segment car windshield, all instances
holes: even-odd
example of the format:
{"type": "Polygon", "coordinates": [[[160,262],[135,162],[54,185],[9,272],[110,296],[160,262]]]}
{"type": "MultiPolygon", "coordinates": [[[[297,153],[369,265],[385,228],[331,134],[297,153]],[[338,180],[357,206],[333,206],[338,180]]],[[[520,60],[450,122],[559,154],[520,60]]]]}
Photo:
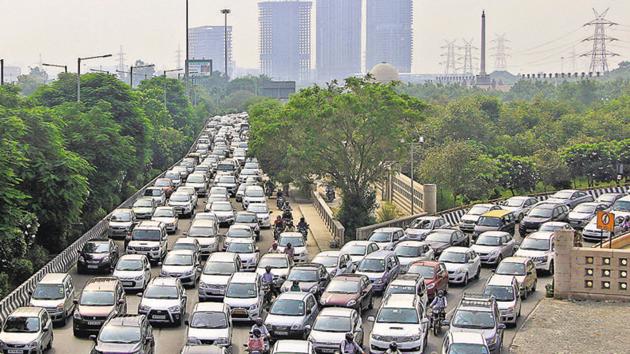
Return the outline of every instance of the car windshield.
{"type": "Polygon", "coordinates": [[[193,183],[204,183],[205,181],[205,179],[203,175],[199,174],[191,174],[187,179],[187,184],[188,182],[193,183]]]}
{"type": "Polygon", "coordinates": [[[530,250],[545,251],[549,250],[549,240],[547,239],[538,239],[526,237],[523,241],[520,246],[520,249],[525,250],[530,250]]]}
{"type": "Polygon", "coordinates": [[[611,209],[614,211],[621,212],[630,212],[630,201],[628,201],[618,200],[618,201],[614,203],[611,209]]]}
{"type": "Polygon", "coordinates": [[[173,180],[177,180],[181,177],[180,176],[179,172],[174,171],[170,171],[165,173],[165,177],[170,179],[173,180]]]}
{"type": "Polygon", "coordinates": [[[422,255],[422,253],[423,247],[419,246],[400,246],[395,249],[395,254],[399,257],[418,257],[422,255]]]}
{"type": "Polygon", "coordinates": [[[299,316],[303,316],[305,313],[305,304],[302,300],[281,299],[277,299],[273,304],[269,314],[276,315],[299,316]]]}
{"type": "Polygon", "coordinates": [[[520,198],[510,198],[507,200],[500,204],[508,207],[518,207],[522,206],[525,200],[520,198]]]}
{"type": "Polygon", "coordinates": [[[391,294],[417,294],[416,289],[414,286],[406,285],[399,285],[393,284],[388,287],[388,293],[391,294]]]}
{"type": "Polygon", "coordinates": [[[6,321],[3,328],[3,331],[9,333],[35,333],[39,331],[40,327],[40,321],[38,317],[18,317],[10,316],[6,321]]]}
{"type": "Polygon", "coordinates": [[[289,243],[294,247],[303,247],[304,245],[304,241],[303,237],[281,237],[279,241],[279,246],[284,247],[289,243]]]}
{"type": "Polygon", "coordinates": [[[82,252],[87,253],[108,253],[109,251],[109,243],[98,242],[89,242],[84,245],[82,252]]]}
{"type": "Polygon", "coordinates": [[[421,275],[424,279],[432,279],[435,275],[435,271],[433,267],[432,266],[420,265],[411,265],[407,273],[412,274],[417,274],[421,275]]]}
{"type": "Polygon", "coordinates": [[[225,195],[227,192],[226,188],[222,187],[213,187],[210,192],[211,196],[214,195],[225,196],[225,195]]]}
{"type": "Polygon", "coordinates": [[[114,211],[110,217],[110,221],[119,222],[128,222],[132,220],[131,213],[127,211],[114,211]]]}
{"type": "Polygon", "coordinates": [[[338,262],[338,258],[333,256],[316,256],[313,260],[312,262],[324,265],[326,267],[333,267],[337,266],[338,262]]]}
{"type": "Polygon", "coordinates": [[[170,201],[181,202],[186,202],[190,200],[190,196],[186,193],[178,193],[171,195],[170,200],[170,201]]]}
{"type": "Polygon", "coordinates": [[[256,288],[255,284],[251,283],[231,283],[227,285],[226,294],[227,297],[236,298],[256,298],[257,296],[256,288]]]}
{"type": "Polygon", "coordinates": [[[578,204],[573,210],[574,212],[579,213],[586,213],[591,214],[595,212],[596,206],[597,205],[582,204],[578,204]]]}
{"type": "Polygon", "coordinates": [[[604,202],[612,202],[616,200],[617,196],[616,194],[602,194],[604,195],[600,195],[597,199],[597,201],[604,202]]]}
{"type": "Polygon", "coordinates": [[[134,343],[139,342],[141,338],[140,327],[134,326],[118,326],[108,325],[103,327],[99,334],[98,339],[100,342],[109,343],[134,343]]]}
{"type": "Polygon", "coordinates": [[[264,269],[266,266],[270,266],[272,268],[289,268],[288,259],[284,257],[263,257],[260,261],[258,267],[264,269]]]}
{"type": "Polygon", "coordinates": [[[161,286],[154,285],[147,287],[147,288],[144,294],[144,298],[155,299],[178,299],[178,295],[179,293],[177,287],[173,286],[161,286]]]}
{"type": "Polygon", "coordinates": [[[294,268],[290,273],[287,279],[287,280],[291,281],[306,282],[317,282],[318,280],[318,271],[316,270],[310,270],[298,269],[294,268]]]}
{"type": "Polygon", "coordinates": [[[418,229],[431,229],[431,221],[429,220],[422,220],[422,219],[414,222],[411,226],[411,228],[418,229]]]}
{"type": "Polygon", "coordinates": [[[351,245],[346,247],[345,248],[344,246],[343,251],[347,252],[351,255],[360,256],[365,255],[366,251],[366,246],[364,245],[351,245]]]}
{"type": "Polygon", "coordinates": [[[250,214],[237,214],[235,220],[236,223],[257,223],[258,221],[256,215],[250,214]]]}
{"type": "Polygon", "coordinates": [[[211,227],[199,226],[191,226],[190,230],[189,228],[188,236],[193,237],[213,237],[215,234],[215,229],[211,227]]]}
{"type": "Polygon", "coordinates": [[[369,240],[375,242],[389,242],[391,239],[391,235],[390,233],[382,232],[375,232],[370,236],[369,240]]]}
{"type": "Polygon", "coordinates": [[[250,169],[254,170],[259,168],[258,164],[256,163],[247,163],[244,165],[244,169],[250,169]]]}
{"type": "Polygon", "coordinates": [[[326,292],[334,293],[355,294],[360,291],[360,284],[358,281],[354,281],[339,279],[333,279],[326,288],[326,292]]]}
{"type": "Polygon", "coordinates": [[[539,231],[547,231],[551,232],[563,229],[565,228],[566,224],[562,223],[545,223],[540,226],[539,231]]]}
{"type": "Polygon", "coordinates": [[[264,197],[264,193],[262,189],[260,188],[247,188],[245,194],[248,197],[264,197]]]}
{"type": "Polygon", "coordinates": [[[378,316],[376,320],[377,323],[392,323],[415,324],[419,323],[418,313],[414,309],[410,308],[390,308],[384,307],[379,311],[378,316]]]}
{"type": "Polygon", "coordinates": [[[110,306],[114,305],[114,291],[84,291],[81,295],[79,303],[82,305],[91,306],[110,306]]]}
{"type": "Polygon", "coordinates": [[[159,208],[161,209],[157,209],[153,215],[153,217],[173,217],[175,216],[175,212],[174,209],[170,208],[159,208]]]}
{"type": "Polygon", "coordinates": [[[158,241],[161,239],[161,235],[160,230],[151,230],[135,229],[132,233],[132,240],[141,241],[158,241]]]}
{"type": "Polygon", "coordinates": [[[150,189],[146,189],[144,195],[147,196],[155,196],[157,197],[162,195],[162,190],[158,188],[152,188],[150,189]]]}
{"type": "Polygon", "coordinates": [[[382,259],[363,259],[359,264],[357,270],[363,272],[384,272],[385,268],[385,261],[382,259]]]}
{"type": "Polygon", "coordinates": [[[525,264],[521,263],[511,262],[502,261],[499,265],[495,271],[496,274],[505,275],[525,275],[526,269],[525,264]]]}
{"type": "Polygon", "coordinates": [[[152,207],[153,205],[153,201],[150,199],[139,199],[134,203],[134,207],[152,207]]]}
{"type": "Polygon", "coordinates": [[[573,195],[574,192],[568,191],[559,191],[550,196],[550,198],[563,199],[570,199],[573,195]]]}
{"type": "Polygon", "coordinates": [[[133,271],[142,270],[143,268],[143,263],[141,260],[137,259],[125,259],[123,258],[118,261],[115,269],[121,271],[133,271]]]}
{"type": "Polygon", "coordinates": [[[235,181],[234,177],[230,176],[221,176],[218,181],[218,183],[235,183],[235,181]]]}
{"type": "Polygon", "coordinates": [[[487,285],[484,290],[484,295],[490,296],[494,296],[497,301],[513,301],[515,295],[512,286],[507,286],[487,285]]]}
{"type": "Polygon", "coordinates": [[[488,348],[484,345],[480,344],[466,343],[453,343],[449,348],[447,354],[489,354],[488,348]]]}
{"type": "Polygon", "coordinates": [[[532,217],[547,218],[551,217],[552,213],[552,208],[542,207],[537,207],[533,209],[528,213],[528,216],[532,217]]]}
{"type": "Polygon", "coordinates": [[[488,246],[498,246],[502,244],[502,239],[500,236],[496,236],[486,235],[481,234],[475,244],[477,245],[488,246]]]}
{"type": "Polygon", "coordinates": [[[490,209],[486,206],[482,206],[476,205],[478,206],[474,206],[466,213],[469,215],[481,215],[488,211],[490,209]]]}
{"type": "Polygon", "coordinates": [[[233,228],[229,229],[226,236],[229,237],[244,238],[248,238],[252,236],[251,230],[250,229],[240,228],[233,228]]]}
{"type": "Polygon", "coordinates": [[[237,271],[233,262],[214,262],[207,262],[203,270],[203,274],[210,275],[230,275],[237,271]]]}
{"type": "Polygon", "coordinates": [[[233,210],[231,204],[223,202],[216,202],[214,203],[213,203],[211,208],[213,212],[214,211],[231,211],[233,210]]]}
{"type": "Polygon", "coordinates": [[[455,252],[450,252],[447,250],[440,255],[439,260],[440,262],[449,263],[466,263],[466,255],[465,253],[455,252]]]}
{"type": "Polygon", "coordinates": [[[228,252],[239,253],[254,253],[255,251],[255,247],[253,243],[252,243],[231,242],[228,246],[226,251],[228,252]]]}
{"type": "Polygon", "coordinates": [[[268,209],[266,205],[257,203],[253,204],[249,204],[247,210],[251,212],[260,213],[268,213],[268,209]]]}
{"type": "Polygon", "coordinates": [[[254,170],[244,168],[240,173],[239,175],[245,176],[248,175],[255,175],[258,173],[254,170]]]}
{"type": "Polygon", "coordinates": [[[427,235],[425,241],[429,242],[433,242],[450,243],[451,239],[451,234],[449,233],[438,232],[434,232],[427,235]]]}
{"type": "Polygon", "coordinates": [[[64,289],[63,284],[43,284],[39,283],[33,292],[32,298],[38,300],[56,300],[64,298],[64,289]]]}
{"type": "Polygon", "coordinates": [[[190,321],[190,327],[193,328],[218,329],[219,328],[227,328],[228,324],[226,314],[222,312],[194,312],[190,321]]]}
{"type": "Polygon", "coordinates": [[[496,217],[491,217],[481,216],[478,221],[477,224],[481,226],[493,227],[497,227],[501,226],[501,219],[496,217]]]}
{"type": "Polygon", "coordinates": [[[330,316],[323,316],[319,315],[314,324],[313,329],[317,331],[332,332],[338,332],[343,333],[352,331],[352,323],[350,317],[330,316]]]}
{"type": "Polygon", "coordinates": [[[164,265],[179,266],[189,266],[193,264],[193,259],[192,255],[186,254],[180,254],[168,253],[163,263],[164,265]]]}
{"type": "Polygon", "coordinates": [[[495,324],[495,320],[493,315],[491,312],[483,311],[477,311],[461,309],[456,311],[453,317],[452,322],[452,326],[461,328],[482,329],[490,329],[494,328],[495,324]]]}

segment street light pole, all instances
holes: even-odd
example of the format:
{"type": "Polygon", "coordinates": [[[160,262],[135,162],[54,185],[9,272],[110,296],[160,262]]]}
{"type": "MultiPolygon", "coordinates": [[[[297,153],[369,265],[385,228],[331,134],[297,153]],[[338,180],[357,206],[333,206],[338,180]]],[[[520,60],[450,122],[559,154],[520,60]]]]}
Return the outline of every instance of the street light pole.
{"type": "Polygon", "coordinates": [[[227,18],[231,11],[230,9],[222,9],[221,12],[224,16],[224,68],[224,72],[226,79],[229,79],[228,70],[228,39],[227,22],[227,18]]]}
{"type": "Polygon", "coordinates": [[[4,85],[4,59],[0,59],[0,86],[4,85]]]}
{"type": "Polygon", "coordinates": [[[185,85],[187,90],[190,94],[189,83],[188,84],[189,75],[189,0],[186,0],[185,8],[186,14],[185,13],[186,35],[186,46],[185,65],[185,85]]]}
{"type": "Polygon", "coordinates": [[[67,73],[68,72],[67,67],[67,65],[61,65],[55,64],[43,63],[40,65],[48,67],[52,67],[63,68],[65,73],[67,73]]]}
{"type": "Polygon", "coordinates": [[[81,62],[84,60],[88,60],[100,58],[105,58],[110,57],[113,55],[111,54],[107,54],[105,55],[96,56],[88,57],[82,57],[84,58],[79,57],[77,60],[77,102],[80,102],[80,91],[81,85],[80,81],[81,71],[81,62]]]}
{"type": "MultiPolygon", "coordinates": [[[[424,137],[420,136],[417,142],[411,142],[410,145],[410,187],[411,211],[411,215],[414,215],[415,209],[415,201],[414,178],[414,146],[424,143],[424,137]]],[[[404,143],[404,139],[401,139],[401,142],[404,143]]]]}
{"type": "MultiPolygon", "coordinates": [[[[148,64],[148,65],[130,66],[130,86],[133,90],[133,72],[134,68],[142,68],[153,67],[156,65],[154,64],[148,64]]],[[[145,80],[146,78],[146,73],[145,75],[145,80]]]]}

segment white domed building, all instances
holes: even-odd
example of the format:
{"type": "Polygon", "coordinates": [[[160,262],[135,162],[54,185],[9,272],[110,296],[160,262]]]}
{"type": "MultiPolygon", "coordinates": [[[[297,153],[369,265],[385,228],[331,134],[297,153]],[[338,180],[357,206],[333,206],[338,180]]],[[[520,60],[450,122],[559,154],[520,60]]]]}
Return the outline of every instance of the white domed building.
{"type": "Polygon", "coordinates": [[[398,70],[392,65],[388,63],[384,62],[376,65],[368,72],[374,78],[372,79],[376,82],[385,84],[394,81],[400,81],[400,76],[398,70]]]}

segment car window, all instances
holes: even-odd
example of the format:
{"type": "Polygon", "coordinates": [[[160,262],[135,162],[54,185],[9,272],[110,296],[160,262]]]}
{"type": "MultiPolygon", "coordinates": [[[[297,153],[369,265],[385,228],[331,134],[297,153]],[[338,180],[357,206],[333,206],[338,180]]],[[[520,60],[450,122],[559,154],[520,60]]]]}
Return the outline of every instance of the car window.
{"type": "Polygon", "coordinates": [[[311,309],[315,306],[315,302],[314,297],[310,296],[308,298],[307,296],[306,303],[307,309],[311,309]]]}
{"type": "Polygon", "coordinates": [[[48,324],[49,318],[49,317],[48,313],[44,311],[42,314],[42,327],[44,327],[48,324]]]}

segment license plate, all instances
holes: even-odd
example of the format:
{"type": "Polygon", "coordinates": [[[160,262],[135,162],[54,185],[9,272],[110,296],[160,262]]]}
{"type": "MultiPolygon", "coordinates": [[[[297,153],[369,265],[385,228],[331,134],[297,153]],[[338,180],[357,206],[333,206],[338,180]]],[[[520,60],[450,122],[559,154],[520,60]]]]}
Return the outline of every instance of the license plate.
{"type": "Polygon", "coordinates": [[[127,281],[123,281],[122,284],[124,286],[133,286],[134,284],[133,282],[127,281]]]}
{"type": "Polygon", "coordinates": [[[91,326],[97,326],[101,324],[101,322],[99,321],[88,321],[87,324],[91,326]]]}
{"type": "Polygon", "coordinates": [[[153,319],[157,319],[161,320],[166,319],[166,315],[153,315],[152,317],[153,319]]]}
{"type": "Polygon", "coordinates": [[[321,350],[324,353],[334,353],[335,351],[335,349],[327,348],[325,348],[321,350]]]}
{"type": "Polygon", "coordinates": [[[234,309],[233,312],[235,314],[246,314],[246,311],[243,309],[234,309]]]}
{"type": "Polygon", "coordinates": [[[17,354],[22,354],[24,351],[20,349],[8,349],[8,351],[6,351],[10,354],[14,353],[17,354]]]}
{"type": "Polygon", "coordinates": [[[276,331],[275,333],[276,335],[280,335],[287,336],[288,334],[288,332],[286,331],[276,331]]]}
{"type": "Polygon", "coordinates": [[[98,265],[87,265],[87,268],[90,269],[97,269],[98,267],[98,265]]]}

